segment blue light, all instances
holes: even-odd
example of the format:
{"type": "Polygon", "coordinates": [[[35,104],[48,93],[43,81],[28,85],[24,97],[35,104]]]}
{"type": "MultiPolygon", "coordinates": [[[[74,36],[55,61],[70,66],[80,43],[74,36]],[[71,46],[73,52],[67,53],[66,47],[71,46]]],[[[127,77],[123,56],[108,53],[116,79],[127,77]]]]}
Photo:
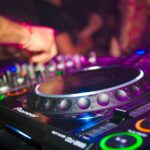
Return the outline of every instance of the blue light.
{"type": "Polygon", "coordinates": [[[15,66],[11,66],[9,69],[9,71],[16,73],[17,71],[17,67],[15,66]]]}
{"type": "Polygon", "coordinates": [[[81,120],[89,121],[89,120],[93,119],[93,116],[86,114],[85,115],[84,114],[82,118],[78,118],[81,120]]]}
{"type": "MultiPolygon", "coordinates": [[[[82,132],[95,126],[96,125],[98,125],[96,124],[100,121],[99,120],[92,122],[91,121],[91,120],[83,126],[81,126],[81,127],[76,129],[73,131],[72,132],[73,134],[77,134],[81,133],[81,130],[82,132]]],[[[81,121],[85,121],[85,122],[87,121],[83,120],[81,121]]]]}
{"type": "Polygon", "coordinates": [[[135,53],[135,54],[140,55],[144,55],[146,52],[146,50],[142,49],[138,49],[140,50],[136,50],[135,53]]]}
{"type": "Polygon", "coordinates": [[[25,138],[31,140],[32,138],[23,132],[7,124],[6,127],[7,128],[13,131],[19,135],[20,135],[25,138]]]}

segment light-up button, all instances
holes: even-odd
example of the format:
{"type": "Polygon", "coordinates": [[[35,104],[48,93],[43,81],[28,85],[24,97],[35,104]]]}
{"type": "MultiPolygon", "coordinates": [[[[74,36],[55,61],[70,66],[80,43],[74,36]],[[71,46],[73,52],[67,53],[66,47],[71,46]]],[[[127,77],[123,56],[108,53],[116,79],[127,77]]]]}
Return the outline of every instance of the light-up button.
{"type": "Polygon", "coordinates": [[[150,133],[150,118],[146,118],[142,119],[137,122],[136,122],[135,126],[137,130],[142,131],[140,132],[150,133]]]}
{"type": "Polygon", "coordinates": [[[99,143],[99,145],[100,149],[105,150],[135,150],[141,146],[143,142],[143,141],[142,137],[134,133],[124,132],[119,132],[121,133],[117,133],[111,134],[103,138],[99,143]]]}
{"type": "Polygon", "coordinates": [[[64,62],[62,62],[61,61],[57,64],[57,68],[58,70],[62,70],[66,67],[65,66],[64,62]]]}
{"type": "Polygon", "coordinates": [[[17,71],[17,67],[16,66],[12,66],[8,68],[9,71],[13,73],[16,73],[17,71]]]}
{"type": "Polygon", "coordinates": [[[56,69],[56,63],[54,61],[50,61],[50,63],[48,69],[50,72],[54,72],[56,69]]]}
{"type": "Polygon", "coordinates": [[[56,75],[60,76],[63,75],[63,72],[59,70],[57,72],[56,70],[56,75]]]}
{"type": "Polygon", "coordinates": [[[66,60],[66,66],[69,67],[73,67],[73,65],[74,65],[72,60],[71,59],[67,59],[69,60],[66,60]]]}
{"type": "Polygon", "coordinates": [[[0,101],[2,101],[6,98],[5,97],[3,94],[0,94],[0,101]]]}
{"type": "Polygon", "coordinates": [[[9,92],[7,91],[11,88],[9,86],[5,85],[6,86],[1,86],[0,88],[0,92],[3,93],[9,92]]]}
{"type": "Polygon", "coordinates": [[[138,49],[140,50],[136,50],[134,53],[137,55],[142,55],[146,54],[146,50],[144,49],[138,49]]]}

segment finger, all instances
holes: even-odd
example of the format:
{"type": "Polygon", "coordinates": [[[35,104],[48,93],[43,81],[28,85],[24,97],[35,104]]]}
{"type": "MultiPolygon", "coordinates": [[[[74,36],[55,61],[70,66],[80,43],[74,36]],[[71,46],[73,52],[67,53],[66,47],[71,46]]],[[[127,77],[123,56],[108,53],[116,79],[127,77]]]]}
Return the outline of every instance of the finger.
{"type": "Polygon", "coordinates": [[[30,62],[35,63],[37,63],[42,64],[47,62],[53,58],[55,55],[56,57],[57,52],[56,45],[54,44],[50,47],[52,48],[48,51],[50,52],[46,52],[41,54],[35,55],[31,58],[30,62]]]}
{"type": "Polygon", "coordinates": [[[30,61],[31,63],[35,63],[42,64],[50,60],[51,59],[49,55],[47,54],[49,53],[41,53],[43,54],[35,55],[32,57],[31,57],[30,61]]]}
{"type": "Polygon", "coordinates": [[[27,51],[36,52],[40,52],[45,51],[45,52],[49,51],[48,48],[50,48],[55,44],[55,40],[52,36],[48,41],[48,39],[44,39],[46,40],[41,42],[41,39],[36,39],[36,43],[35,41],[31,43],[31,45],[26,49],[27,51]]]}

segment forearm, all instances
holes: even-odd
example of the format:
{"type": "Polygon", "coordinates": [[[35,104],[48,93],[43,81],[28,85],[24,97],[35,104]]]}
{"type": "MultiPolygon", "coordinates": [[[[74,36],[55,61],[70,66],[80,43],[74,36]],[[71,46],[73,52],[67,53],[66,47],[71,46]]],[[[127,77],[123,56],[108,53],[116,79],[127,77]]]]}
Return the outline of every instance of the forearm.
{"type": "Polygon", "coordinates": [[[88,38],[92,36],[93,32],[92,28],[91,28],[87,26],[86,28],[85,28],[81,31],[80,31],[78,35],[81,40],[85,38],[88,38]]]}
{"type": "Polygon", "coordinates": [[[28,30],[19,24],[14,22],[10,20],[5,18],[5,17],[0,16],[0,43],[3,44],[15,44],[22,45],[26,43],[28,41],[30,34],[28,30]]]}

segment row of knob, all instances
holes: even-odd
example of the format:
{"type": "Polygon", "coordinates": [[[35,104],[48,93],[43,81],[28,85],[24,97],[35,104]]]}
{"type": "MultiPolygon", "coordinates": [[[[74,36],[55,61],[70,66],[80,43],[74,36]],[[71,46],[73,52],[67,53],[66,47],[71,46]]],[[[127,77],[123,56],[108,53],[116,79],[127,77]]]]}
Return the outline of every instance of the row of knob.
{"type": "MultiPolygon", "coordinates": [[[[59,110],[61,111],[65,111],[69,110],[72,106],[72,101],[69,99],[63,99],[58,102],[57,100],[50,99],[42,97],[37,96],[33,96],[35,97],[30,98],[28,102],[29,106],[30,107],[34,109],[39,109],[47,111],[49,111],[53,110],[54,107],[55,109],[56,104],[59,105],[59,110]]],[[[90,98],[86,97],[81,97],[80,99],[79,97],[77,104],[78,102],[78,107],[82,110],[84,110],[89,108],[91,104],[90,98]]],[[[98,104],[102,106],[105,106],[109,104],[110,103],[110,99],[108,95],[106,94],[101,94],[97,100],[98,104]]]]}
{"type": "Polygon", "coordinates": [[[134,85],[130,87],[132,91],[132,96],[131,94],[129,95],[125,90],[121,89],[118,90],[114,92],[114,98],[112,98],[111,94],[110,93],[112,92],[108,92],[100,94],[95,95],[92,97],[96,97],[96,102],[94,101],[94,105],[92,100],[93,99],[89,96],[76,98],[77,100],[74,101],[75,100],[70,98],[66,98],[59,100],[61,99],[54,100],[56,99],[51,99],[44,97],[43,97],[36,95],[30,97],[29,100],[29,106],[30,106],[34,109],[40,109],[46,111],[54,111],[54,107],[56,110],[56,104],[58,107],[58,111],[69,111],[71,107],[72,108],[76,108],[81,110],[85,110],[89,108],[90,106],[95,105],[101,106],[102,107],[109,106],[109,105],[113,100],[114,102],[116,106],[117,105],[120,103],[126,103],[130,98],[131,96],[133,99],[136,98],[138,95],[139,97],[142,93],[141,89],[137,86],[134,85]],[[74,104],[72,103],[76,104],[74,103],[78,104],[75,106],[71,106],[74,104]],[[115,99],[115,102],[114,100],[113,99],[115,99]],[[73,100],[73,103],[72,102],[73,100]]]}
{"type": "Polygon", "coordinates": [[[89,57],[80,56],[80,55],[69,56],[59,55],[52,60],[47,64],[43,65],[29,64],[25,63],[21,64],[17,64],[10,66],[5,70],[4,69],[3,74],[0,75],[0,93],[5,93],[9,90],[13,90],[13,88],[15,88],[19,86],[34,84],[39,83],[45,80],[51,76],[57,75],[57,71],[62,71],[63,73],[72,72],[80,70],[85,66],[83,65],[95,65],[97,59],[95,53],[91,53],[90,55],[89,53],[89,57]]]}

